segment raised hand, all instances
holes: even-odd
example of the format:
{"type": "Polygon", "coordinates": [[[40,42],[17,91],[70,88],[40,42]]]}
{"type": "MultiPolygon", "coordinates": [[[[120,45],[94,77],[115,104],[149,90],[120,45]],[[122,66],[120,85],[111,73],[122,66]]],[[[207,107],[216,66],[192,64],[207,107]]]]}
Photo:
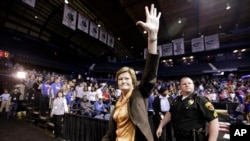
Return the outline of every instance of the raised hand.
{"type": "Polygon", "coordinates": [[[161,14],[161,13],[160,11],[157,15],[157,10],[154,6],[154,4],[152,4],[150,10],[150,12],[147,6],[145,6],[146,22],[140,21],[137,22],[136,25],[139,25],[143,27],[148,33],[148,37],[152,39],[157,39],[157,35],[159,28],[159,21],[161,14]]]}

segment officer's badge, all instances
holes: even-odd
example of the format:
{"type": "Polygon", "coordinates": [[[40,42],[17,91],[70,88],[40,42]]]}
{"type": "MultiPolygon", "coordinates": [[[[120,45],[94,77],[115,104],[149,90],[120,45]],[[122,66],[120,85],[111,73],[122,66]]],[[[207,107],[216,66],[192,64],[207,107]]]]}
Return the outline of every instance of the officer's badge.
{"type": "Polygon", "coordinates": [[[195,102],[193,101],[195,100],[191,99],[189,101],[188,99],[188,104],[191,105],[195,102]]]}
{"type": "Polygon", "coordinates": [[[214,105],[213,107],[212,103],[208,102],[206,104],[205,102],[205,107],[208,109],[212,111],[214,111],[214,105]]]}

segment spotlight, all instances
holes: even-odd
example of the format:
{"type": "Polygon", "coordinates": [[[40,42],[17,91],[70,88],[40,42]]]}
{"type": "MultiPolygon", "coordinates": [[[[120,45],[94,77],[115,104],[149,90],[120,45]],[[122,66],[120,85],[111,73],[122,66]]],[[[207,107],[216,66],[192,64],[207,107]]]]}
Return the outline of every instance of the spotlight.
{"type": "Polygon", "coordinates": [[[16,73],[16,77],[20,79],[24,79],[26,76],[26,72],[25,72],[20,71],[16,73]]]}

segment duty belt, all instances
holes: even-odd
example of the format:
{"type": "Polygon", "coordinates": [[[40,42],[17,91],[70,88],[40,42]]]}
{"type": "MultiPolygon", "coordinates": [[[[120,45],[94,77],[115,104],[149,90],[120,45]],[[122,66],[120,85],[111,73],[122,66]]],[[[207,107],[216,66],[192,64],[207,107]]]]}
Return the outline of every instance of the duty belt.
{"type": "Polygon", "coordinates": [[[206,137],[205,136],[205,130],[202,128],[198,128],[200,129],[194,129],[190,131],[177,130],[173,131],[175,132],[175,137],[178,138],[182,138],[180,139],[184,138],[188,138],[194,140],[192,141],[197,141],[198,138],[198,141],[199,141],[200,136],[206,137]]]}

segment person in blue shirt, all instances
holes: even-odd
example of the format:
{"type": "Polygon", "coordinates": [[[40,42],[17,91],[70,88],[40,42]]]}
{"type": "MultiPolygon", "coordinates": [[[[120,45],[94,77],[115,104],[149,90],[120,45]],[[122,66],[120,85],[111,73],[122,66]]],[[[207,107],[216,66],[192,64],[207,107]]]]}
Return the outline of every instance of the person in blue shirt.
{"type": "Polygon", "coordinates": [[[49,91],[49,107],[52,108],[53,101],[56,96],[56,95],[58,92],[62,87],[61,81],[59,80],[61,80],[60,77],[56,77],[54,82],[52,83],[50,88],[49,91]]]}
{"type": "Polygon", "coordinates": [[[71,110],[72,109],[74,104],[76,104],[75,97],[75,91],[74,86],[70,86],[70,90],[67,92],[65,96],[69,110],[71,110]]]}
{"type": "Polygon", "coordinates": [[[235,95],[238,100],[238,106],[237,106],[233,115],[233,118],[236,118],[240,115],[244,115],[244,109],[245,107],[244,102],[245,104],[244,99],[244,91],[243,93],[244,86],[242,82],[240,81],[238,81],[236,85],[235,94],[235,95]]]}
{"type": "Polygon", "coordinates": [[[106,114],[107,112],[107,111],[103,102],[103,97],[101,96],[99,96],[97,101],[95,101],[94,105],[94,109],[97,115],[106,114]]]}

